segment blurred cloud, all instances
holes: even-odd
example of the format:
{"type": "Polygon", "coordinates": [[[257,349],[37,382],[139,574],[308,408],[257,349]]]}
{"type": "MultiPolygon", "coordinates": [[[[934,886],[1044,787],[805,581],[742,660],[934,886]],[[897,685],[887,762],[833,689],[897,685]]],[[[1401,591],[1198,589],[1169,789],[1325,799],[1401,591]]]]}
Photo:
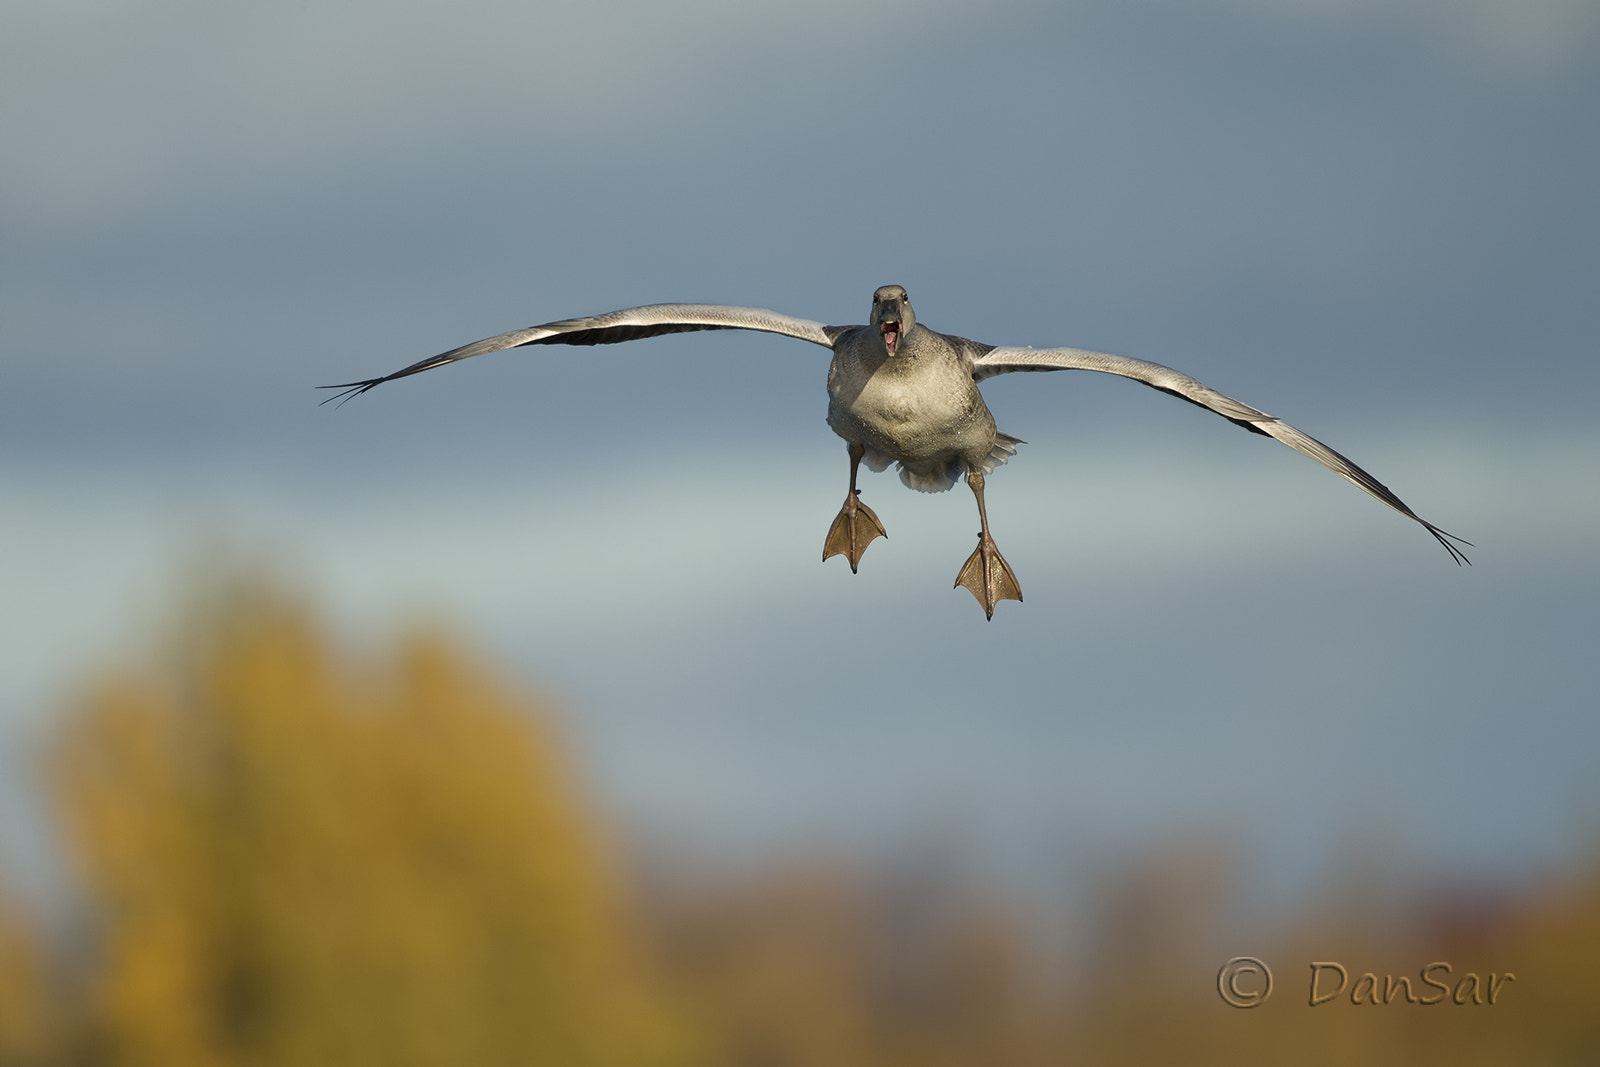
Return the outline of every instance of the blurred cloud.
{"type": "Polygon", "coordinates": [[[1403,0],[1228,0],[1241,8],[1256,14],[1298,23],[1314,31],[1336,26],[1374,27],[1406,34],[1425,46],[1441,47],[1492,74],[1512,74],[1530,77],[1549,75],[1580,59],[1593,48],[1595,35],[1600,29],[1600,10],[1585,0],[1403,0]]]}
{"type": "MultiPolygon", "coordinates": [[[[10,146],[5,211],[67,233],[115,225],[124,214],[168,210],[180,200],[284,183],[309,188],[353,167],[374,170],[420,154],[464,172],[517,160],[617,152],[620,142],[642,139],[670,153],[682,139],[737,136],[752,122],[781,122],[789,107],[742,115],[748,95],[780,85],[803,99],[830,82],[859,83],[868,71],[920,79],[917,62],[948,63],[947,45],[976,29],[1040,19],[1026,3],[817,0],[800,6],[708,0],[663,4],[634,0],[524,4],[480,0],[459,4],[306,3],[222,7],[187,1],[7,4],[0,46],[0,125],[10,146]]],[[[1209,0],[1182,13],[1162,3],[1141,6],[1146,18],[1181,22],[1235,15],[1241,35],[1276,30],[1382,34],[1419,58],[1439,51],[1467,76],[1552,75],[1593,57],[1600,26],[1594,5],[1580,0],[1407,0],[1209,0]]],[[[1104,0],[1077,0],[1052,15],[1089,38],[1125,17],[1104,0]]],[[[884,83],[880,101],[863,100],[850,116],[865,132],[884,122],[902,138],[901,95],[884,83]]],[[[969,61],[1005,78],[1008,55],[983,49],[969,61]]],[[[814,152],[827,152],[828,141],[804,130],[814,152]]]]}
{"type": "Polygon", "coordinates": [[[371,166],[403,152],[434,151],[463,169],[485,167],[544,148],[554,154],[593,149],[656,125],[658,135],[716,125],[723,89],[758,65],[796,66],[820,78],[889,38],[905,49],[971,4],[875,0],[871,3],[744,4],[715,0],[665,5],[638,0],[520,4],[486,0],[454,5],[357,3],[222,7],[185,0],[148,4],[20,5],[8,18],[3,124],[13,145],[25,145],[12,178],[27,207],[83,225],[203,192],[211,182],[309,181],[362,160],[371,166]],[[680,77],[697,67],[699,79],[680,77]]]}

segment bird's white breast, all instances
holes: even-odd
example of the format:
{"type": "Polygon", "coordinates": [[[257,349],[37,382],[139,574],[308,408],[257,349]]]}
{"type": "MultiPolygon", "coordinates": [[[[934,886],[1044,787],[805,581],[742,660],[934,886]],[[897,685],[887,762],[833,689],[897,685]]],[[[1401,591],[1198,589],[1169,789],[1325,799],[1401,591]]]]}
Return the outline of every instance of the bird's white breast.
{"type": "Polygon", "coordinates": [[[926,404],[916,389],[902,377],[880,374],[869,379],[862,391],[855,406],[857,413],[876,423],[885,424],[904,424],[914,422],[925,412],[926,404]]]}

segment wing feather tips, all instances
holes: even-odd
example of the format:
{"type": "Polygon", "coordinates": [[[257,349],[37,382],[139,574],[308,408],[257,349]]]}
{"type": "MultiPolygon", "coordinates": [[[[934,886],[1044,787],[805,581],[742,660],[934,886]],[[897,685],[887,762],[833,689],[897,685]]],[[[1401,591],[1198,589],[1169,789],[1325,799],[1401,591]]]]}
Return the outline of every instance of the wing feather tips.
{"type": "Polygon", "coordinates": [[[1391,490],[1372,475],[1337,451],[1280,420],[1271,419],[1266,424],[1268,435],[1325,466],[1383,503],[1422,526],[1445,548],[1457,565],[1471,565],[1471,561],[1458,546],[1474,547],[1471,542],[1443,530],[1419,516],[1391,490]]]}
{"type": "Polygon", "coordinates": [[[467,357],[459,354],[462,350],[458,349],[426,359],[389,375],[339,385],[321,386],[316,388],[342,390],[323,401],[319,405],[334,401],[340,406],[352,399],[384,383],[434,368],[467,357]]]}
{"type": "Polygon", "coordinates": [[[1447,550],[1458,566],[1464,565],[1471,566],[1471,561],[1457,544],[1468,547],[1475,547],[1473,543],[1443,530],[1419,518],[1418,520],[1447,550]]]}
{"type": "Polygon", "coordinates": [[[320,389],[331,389],[340,391],[325,398],[318,406],[322,406],[331,402],[336,402],[336,406],[340,406],[357,396],[362,394],[387,380],[386,378],[376,378],[356,382],[314,387],[320,389]]]}

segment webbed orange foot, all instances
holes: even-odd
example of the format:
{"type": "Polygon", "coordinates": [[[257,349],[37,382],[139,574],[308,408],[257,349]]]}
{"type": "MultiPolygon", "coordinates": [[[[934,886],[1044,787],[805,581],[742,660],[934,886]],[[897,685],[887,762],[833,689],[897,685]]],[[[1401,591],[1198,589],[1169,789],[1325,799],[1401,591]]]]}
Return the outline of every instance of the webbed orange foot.
{"type": "Polygon", "coordinates": [[[980,534],[978,546],[962,567],[955,582],[955,586],[964,586],[973,594],[985,611],[988,619],[992,619],[996,602],[1006,599],[1023,600],[1017,580],[992,539],[985,534],[980,534]]]}
{"type": "Polygon", "coordinates": [[[873,510],[860,501],[858,491],[852,490],[830,528],[824,546],[824,561],[835,555],[846,555],[853,573],[857,573],[858,563],[872,539],[888,536],[873,510]]]}

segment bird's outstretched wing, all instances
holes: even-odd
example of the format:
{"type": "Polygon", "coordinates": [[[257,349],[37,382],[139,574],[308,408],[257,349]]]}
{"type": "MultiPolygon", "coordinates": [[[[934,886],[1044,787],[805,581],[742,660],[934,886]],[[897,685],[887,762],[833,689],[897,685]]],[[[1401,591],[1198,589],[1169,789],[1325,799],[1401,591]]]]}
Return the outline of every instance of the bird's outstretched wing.
{"type": "Polygon", "coordinates": [[[1130,378],[1214,412],[1249,431],[1274,438],[1326,466],[1377,499],[1423,526],[1444,546],[1458,564],[1469,562],[1457,544],[1471,547],[1471,543],[1446,532],[1421,518],[1377,479],[1339,453],[1280,420],[1214,390],[1195,379],[1163,365],[1127,357],[1072,348],[1037,349],[999,346],[974,360],[973,378],[978,381],[1003,373],[1076,369],[1102,372],[1130,378]]]}
{"type": "Polygon", "coordinates": [[[544,344],[591,345],[615,343],[663,334],[707,330],[740,329],[783,334],[832,349],[833,340],[846,329],[756,308],[701,304],[659,304],[619,310],[596,316],[558,321],[516,330],[452,349],[381,377],[320,388],[340,390],[327,400],[347,400],[380,384],[478,355],[521,346],[544,344]]]}

